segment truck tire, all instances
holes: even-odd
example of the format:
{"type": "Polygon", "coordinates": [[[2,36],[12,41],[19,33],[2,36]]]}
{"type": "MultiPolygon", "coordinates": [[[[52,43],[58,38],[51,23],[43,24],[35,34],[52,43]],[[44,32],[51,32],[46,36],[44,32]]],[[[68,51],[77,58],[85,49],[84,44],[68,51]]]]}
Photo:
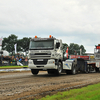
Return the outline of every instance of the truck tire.
{"type": "Polygon", "coordinates": [[[98,72],[99,72],[99,68],[95,67],[95,71],[98,72]]]}
{"type": "Polygon", "coordinates": [[[35,69],[31,69],[31,71],[33,75],[37,75],[39,71],[40,70],[35,69]]]}
{"type": "Polygon", "coordinates": [[[76,74],[76,67],[73,65],[72,67],[71,74],[74,75],[76,74]]]}
{"type": "Polygon", "coordinates": [[[90,73],[90,66],[88,64],[86,73],[90,73]]]}
{"type": "Polygon", "coordinates": [[[61,74],[62,70],[62,66],[61,62],[58,62],[56,73],[56,75],[57,75],[61,74]]]}
{"type": "Polygon", "coordinates": [[[66,74],[70,74],[75,75],[76,73],[76,67],[72,65],[72,69],[70,70],[66,70],[66,74]]]}

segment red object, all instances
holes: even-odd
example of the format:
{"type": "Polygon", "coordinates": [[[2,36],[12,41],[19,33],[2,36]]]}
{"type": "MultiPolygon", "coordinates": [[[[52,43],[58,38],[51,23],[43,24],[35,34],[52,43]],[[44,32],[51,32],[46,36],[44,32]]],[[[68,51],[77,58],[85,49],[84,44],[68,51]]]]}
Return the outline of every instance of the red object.
{"type": "Polygon", "coordinates": [[[96,49],[100,49],[100,46],[96,46],[96,49]]]}
{"type": "Polygon", "coordinates": [[[68,59],[68,48],[67,46],[66,55],[68,59]]]}
{"type": "Polygon", "coordinates": [[[50,38],[53,36],[49,35],[49,39],[50,38]]]}
{"type": "Polygon", "coordinates": [[[37,36],[34,37],[37,38],[37,36]]]}
{"type": "Polygon", "coordinates": [[[85,56],[77,55],[70,55],[71,60],[72,59],[77,58],[83,58],[85,60],[89,60],[89,56],[85,56]]]}

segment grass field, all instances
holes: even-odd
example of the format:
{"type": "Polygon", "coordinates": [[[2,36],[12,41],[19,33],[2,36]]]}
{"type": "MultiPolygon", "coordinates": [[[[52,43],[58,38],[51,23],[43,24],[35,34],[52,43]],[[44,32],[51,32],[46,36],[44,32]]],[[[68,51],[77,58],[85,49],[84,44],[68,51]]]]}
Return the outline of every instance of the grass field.
{"type": "Polygon", "coordinates": [[[29,66],[0,66],[0,69],[7,69],[16,68],[20,68],[27,67],[29,66]]]}
{"type": "MultiPolygon", "coordinates": [[[[89,86],[77,89],[73,89],[68,91],[62,92],[60,92],[56,94],[51,96],[48,95],[45,97],[38,100],[100,100],[100,83],[97,84],[91,85],[89,85],[89,86]]],[[[36,98],[35,100],[37,100],[36,98]]]]}

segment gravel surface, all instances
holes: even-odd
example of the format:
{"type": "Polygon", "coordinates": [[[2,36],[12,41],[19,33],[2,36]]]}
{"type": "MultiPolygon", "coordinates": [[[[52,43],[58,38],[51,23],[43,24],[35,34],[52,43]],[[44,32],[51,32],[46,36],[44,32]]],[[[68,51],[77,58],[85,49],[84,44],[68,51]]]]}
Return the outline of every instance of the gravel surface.
{"type": "Polygon", "coordinates": [[[12,72],[4,73],[0,73],[0,100],[25,100],[30,99],[34,100],[36,98],[40,98],[49,94],[50,95],[51,95],[59,91],[61,91],[68,90],[72,88],[76,88],[89,85],[90,84],[92,84],[100,82],[100,73],[95,73],[81,74],[71,75],[61,74],[60,76],[48,75],[47,72],[45,72],[41,71],[37,76],[33,75],[32,75],[30,71],[25,71],[27,72],[12,72]]]}

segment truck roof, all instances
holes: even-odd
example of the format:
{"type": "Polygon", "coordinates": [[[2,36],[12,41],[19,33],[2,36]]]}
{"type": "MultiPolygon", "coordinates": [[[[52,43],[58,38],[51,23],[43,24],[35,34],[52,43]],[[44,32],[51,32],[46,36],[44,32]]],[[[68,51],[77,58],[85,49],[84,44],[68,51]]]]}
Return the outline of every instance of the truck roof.
{"type": "Polygon", "coordinates": [[[57,38],[33,38],[30,40],[37,41],[48,40],[55,40],[57,38]]]}

